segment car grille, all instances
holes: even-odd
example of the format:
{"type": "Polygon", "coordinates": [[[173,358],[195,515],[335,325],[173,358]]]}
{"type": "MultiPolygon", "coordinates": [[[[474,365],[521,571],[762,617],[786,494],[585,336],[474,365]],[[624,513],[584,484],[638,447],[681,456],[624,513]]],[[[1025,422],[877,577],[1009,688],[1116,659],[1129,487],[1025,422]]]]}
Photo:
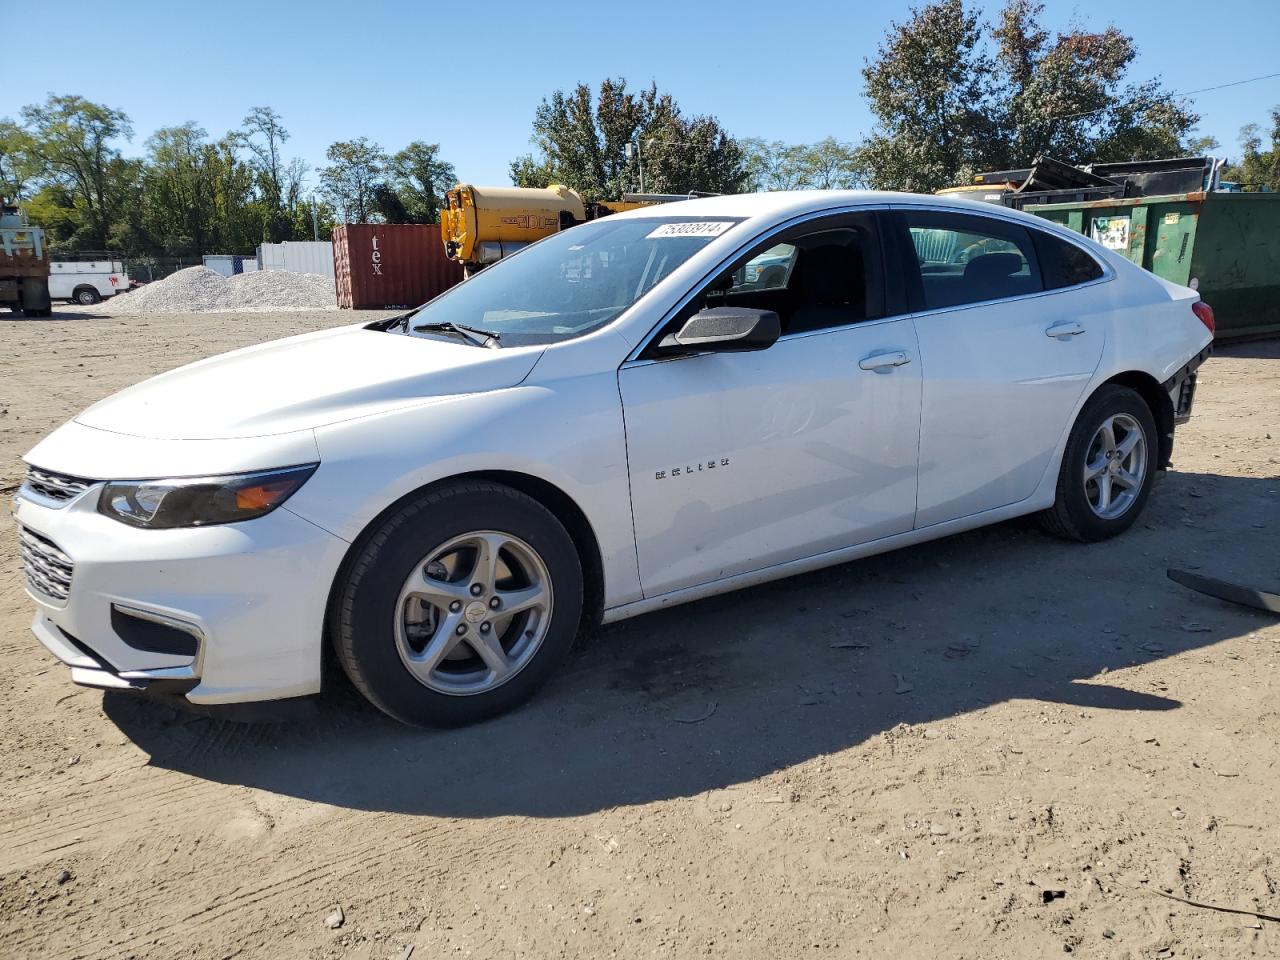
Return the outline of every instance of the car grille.
{"type": "Polygon", "coordinates": [[[57,601],[67,601],[74,569],[74,562],[52,541],[19,525],[19,546],[28,585],[33,591],[57,601]]]}
{"type": "Polygon", "coordinates": [[[78,496],[95,483],[95,481],[71,476],[41,469],[30,465],[27,471],[25,486],[47,498],[57,501],[68,501],[78,496]]]}

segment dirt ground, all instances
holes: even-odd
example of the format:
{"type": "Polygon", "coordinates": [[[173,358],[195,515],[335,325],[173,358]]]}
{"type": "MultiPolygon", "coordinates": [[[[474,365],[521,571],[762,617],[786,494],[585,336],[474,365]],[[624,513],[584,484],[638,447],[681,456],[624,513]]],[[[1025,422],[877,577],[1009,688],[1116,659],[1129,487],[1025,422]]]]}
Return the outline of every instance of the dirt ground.
{"type": "MultiPolygon", "coordinates": [[[[1203,369],[1194,420],[1179,432],[1174,464],[1135,530],[1113,542],[1087,547],[1048,540],[1027,523],[1011,523],[601,629],[531,705],[503,719],[456,732],[425,732],[396,726],[343,689],[324,696],[312,721],[252,727],[181,714],[146,702],[75,688],[31,636],[12,532],[0,533],[0,952],[12,958],[142,958],[735,957],[1042,958],[1066,953],[1103,958],[1275,956],[1280,950],[1280,768],[1280,621],[1189,592],[1164,577],[1168,565],[1280,589],[1280,341],[1223,348],[1203,369]],[[1270,920],[1194,907],[1159,894],[1273,915],[1270,920]],[[325,922],[341,906],[340,928],[325,922]]],[[[0,320],[0,490],[20,483],[20,457],[37,438],[92,401],[164,368],[236,346],[352,320],[351,313],[109,317],[62,309],[53,321],[0,320]]]]}

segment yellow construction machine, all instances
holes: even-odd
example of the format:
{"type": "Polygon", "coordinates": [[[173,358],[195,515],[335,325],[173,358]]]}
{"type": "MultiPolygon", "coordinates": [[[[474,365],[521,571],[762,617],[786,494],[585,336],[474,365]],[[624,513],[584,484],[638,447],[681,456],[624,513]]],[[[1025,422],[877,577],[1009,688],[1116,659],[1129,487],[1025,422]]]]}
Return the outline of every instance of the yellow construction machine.
{"type": "Polygon", "coordinates": [[[563,185],[552,185],[546,188],[488,187],[459,184],[446,193],[446,201],[441,213],[441,229],[446,255],[463,266],[467,276],[533,242],[560,230],[611,214],[659,203],[685,199],[697,195],[624,194],[622,201],[587,202],[575,191],[563,185]]]}

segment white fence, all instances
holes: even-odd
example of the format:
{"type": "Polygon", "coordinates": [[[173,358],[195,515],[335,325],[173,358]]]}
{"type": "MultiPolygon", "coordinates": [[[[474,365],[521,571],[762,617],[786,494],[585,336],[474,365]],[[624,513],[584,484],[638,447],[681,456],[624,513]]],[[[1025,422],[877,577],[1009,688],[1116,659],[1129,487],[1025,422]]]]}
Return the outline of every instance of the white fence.
{"type": "Polygon", "coordinates": [[[335,276],[332,243],[309,241],[303,242],[288,241],[274,244],[264,243],[257,248],[257,261],[260,270],[281,270],[289,272],[318,274],[332,278],[335,276]]]}
{"type": "Polygon", "coordinates": [[[258,264],[253,257],[234,255],[211,255],[205,254],[203,258],[203,265],[225,277],[229,277],[242,273],[254,272],[259,269],[258,264]]]}

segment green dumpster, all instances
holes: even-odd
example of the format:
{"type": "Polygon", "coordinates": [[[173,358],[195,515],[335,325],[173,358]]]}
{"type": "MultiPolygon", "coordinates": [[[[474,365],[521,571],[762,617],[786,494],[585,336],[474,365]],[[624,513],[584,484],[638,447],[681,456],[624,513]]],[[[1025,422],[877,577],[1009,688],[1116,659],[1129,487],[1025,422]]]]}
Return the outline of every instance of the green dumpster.
{"type": "Polygon", "coordinates": [[[1090,237],[1163,278],[1179,284],[1195,287],[1215,312],[1218,339],[1280,333],[1280,193],[1195,192],[1186,194],[1079,202],[1026,205],[1023,209],[1090,237]]]}

